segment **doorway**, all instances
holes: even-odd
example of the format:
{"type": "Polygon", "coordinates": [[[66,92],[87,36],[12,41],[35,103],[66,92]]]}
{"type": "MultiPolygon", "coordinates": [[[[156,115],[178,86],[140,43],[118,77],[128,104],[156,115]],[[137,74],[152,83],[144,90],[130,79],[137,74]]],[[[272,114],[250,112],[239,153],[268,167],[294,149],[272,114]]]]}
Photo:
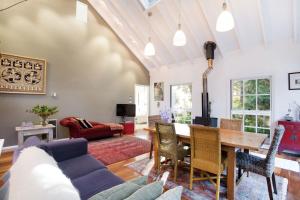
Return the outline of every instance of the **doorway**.
{"type": "Polygon", "coordinates": [[[149,86],[147,85],[135,85],[135,95],[136,113],[136,119],[135,117],[136,129],[144,127],[142,126],[147,126],[148,117],[149,113],[149,86]]]}

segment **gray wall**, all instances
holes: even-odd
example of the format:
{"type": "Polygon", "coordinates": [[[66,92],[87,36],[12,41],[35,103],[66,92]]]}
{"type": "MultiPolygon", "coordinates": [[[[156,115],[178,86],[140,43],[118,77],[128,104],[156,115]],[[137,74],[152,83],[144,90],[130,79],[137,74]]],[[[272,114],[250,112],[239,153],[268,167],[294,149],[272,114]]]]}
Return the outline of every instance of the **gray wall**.
{"type": "MultiPolygon", "coordinates": [[[[134,84],[149,84],[149,73],[98,15],[90,7],[88,24],[79,23],[75,18],[75,0],[31,0],[23,4],[0,13],[0,31],[1,51],[8,53],[36,58],[46,59],[48,64],[47,75],[47,95],[0,94],[0,138],[5,138],[5,146],[17,144],[17,135],[14,130],[15,126],[20,125],[22,121],[38,121],[37,116],[24,112],[29,108],[37,104],[57,105],[60,111],[54,118],[61,119],[67,116],[79,116],[96,121],[111,122],[116,121],[115,112],[115,104],[120,103],[127,103],[130,95],[134,97],[134,84]],[[53,92],[57,92],[57,97],[50,97],[53,92]]],[[[62,126],[58,128],[60,138],[68,136],[68,130],[62,126]]],[[[14,0],[7,0],[1,7],[14,2],[14,0]]]]}

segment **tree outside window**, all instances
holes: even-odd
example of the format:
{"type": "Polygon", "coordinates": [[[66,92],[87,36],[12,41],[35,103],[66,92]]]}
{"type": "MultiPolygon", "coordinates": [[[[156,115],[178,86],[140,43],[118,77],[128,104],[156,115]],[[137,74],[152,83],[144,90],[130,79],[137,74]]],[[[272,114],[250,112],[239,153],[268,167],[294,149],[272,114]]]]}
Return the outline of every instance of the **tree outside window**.
{"type": "Polygon", "coordinates": [[[190,84],[183,84],[181,85],[171,85],[171,107],[175,120],[175,122],[180,123],[184,123],[191,124],[192,118],[191,114],[192,106],[192,85],[190,84]]]}

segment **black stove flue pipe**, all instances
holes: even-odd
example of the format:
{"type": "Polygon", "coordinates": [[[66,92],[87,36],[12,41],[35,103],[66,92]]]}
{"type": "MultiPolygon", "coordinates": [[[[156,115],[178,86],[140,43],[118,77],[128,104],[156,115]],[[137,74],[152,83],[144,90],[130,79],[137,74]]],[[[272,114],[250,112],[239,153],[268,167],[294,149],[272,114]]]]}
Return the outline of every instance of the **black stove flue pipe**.
{"type": "Polygon", "coordinates": [[[215,42],[209,41],[207,41],[204,45],[204,47],[206,58],[208,62],[208,67],[203,74],[202,78],[203,82],[202,102],[202,120],[203,125],[208,126],[209,126],[211,122],[210,115],[210,111],[211,113],[209,98],[207,84],[207,77],[209,73],[213,68],[214,52],[217,46],[215,42]]]}

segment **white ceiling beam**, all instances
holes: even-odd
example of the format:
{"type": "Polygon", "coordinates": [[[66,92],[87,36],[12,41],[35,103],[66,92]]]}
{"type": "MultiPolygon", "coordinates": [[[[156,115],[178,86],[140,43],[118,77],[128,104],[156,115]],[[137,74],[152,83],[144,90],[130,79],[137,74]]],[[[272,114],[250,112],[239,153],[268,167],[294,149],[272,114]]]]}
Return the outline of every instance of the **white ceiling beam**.
{"type": "MultiPolygon", "coordinates": [[[[139,3],[138,1],[134,1],[132,2],[133,6],[137,8],[135,11],[132,10],[133,13],[134,11],[138,17],[139,15],[141,19],[145,21],[146,24],[151,24],[152,34],[156,36],[158,40],[164,47],[172,58],[173,62],[180,62],[181,60],[179,56],[175,53],[173,47],[170,42],[171,40],[169,41],[164,38],[166,36],[166,29],[168,29],[164,25],[161,18],[159,19],[157,19],[159,13],[157,13],[155,12],[155,8],[160,5],[157,5],[149,11],[152,12],[152,16],[149,22],[149,19],[146,15],[147,11],[143,11],[142,9],[139,9],[139,3]]],[[[172,64],[170,63],[164,63],[167,64],[172,64]]],[[[167,31],[170,31],[169,28],[167,31]]]]}
{"type": "MultiPolygon", "coordinates": [[[[172,42],[173,37],[177,28],[178,21],[179,9],[176,7],[171,8],[167,1],[162,1],[154,8],[152,9],[156,9],[163,18],[167,25],[171,34],[169,35],[170,39],[169,41],[172,42]],[[176,13],[177,14],[172,13],[173,9],[176,13]]],[[[184,53],[184,54],[187,59],[185,60],[191,60],[195,59],[187,49],[187,48],[192,49],[196,49],[197,47],[196,45],[192,43],[192,35],[190,30],[187,25],[187,24],[183,18],[183,14],[181,14],[181,22],[182,26],[187,38],[187,45],[182,47],[176,47],[172,45],[172,50],[178,52],[178,50],[179,50],[184,53]],[[192,47],[192,48],[189,47],[193,46],[192,47]]],[[[179,61],[184,63],[184,60],[179,61]]]]}
{"type": "MultiPolygon", "coordinates": [[[[175,5],[177,5],[177,11],[180,12],[181,10],[181,21],[182,21],[184,26],[188,33],[189,36],[190,34],[192,40],[196,42],[195,43],[194,45],[197,45],[194,47],[198,48],[199,46],[202,48],[204,44],[205,40],[201,39],[199,34],[194,31],[193,32],[193,27],[191,27],[195,24],[192,25],[189,23],[194,21],[192,20],[187,18],[189,15],[184,8],[184,3],[191,4],[192,2],[181,1],[181,5],[179,5],[177,0],[176,0],[175,5]]],[[[203,57],[205,56],[201,48],[200,55],[198,56],[203,57]]],[[[189,38],[186,39],[189,40],[189,38]]]]}
{"type": "MultiPolygon", "coordinates": [[[[168,48],[166,42],[168,41],[162,40],[162,39],[156,32],[152,22],[153,18],[153,16],[149,19],[147,16],[147,12],[145,12],[141,9],[140,8],[137,1],[132,1],[129,5],[127,1],[121,0],[113,0],[115,1],[110,1],[117,9],[120,14],[122,15],[123,21],[129,21],[130,27],[131,25],[133,29],[136,33],[140,35],[144,35],[147,40],[149,33],[150,35],[148,28],[150,22],[151,33],[151,37],[153,42],[156,49],[156,55],[150,58],[151,59],[155,57],[160,57],[158,58],[162,60],[161,65],[165,65],[173,63],[177,61],[177,57],[173,55],[172,54],[170,50],[168,48]],[[163,52],[165,54],[159,54],[163,52]],[[157,43],[154,42],[157,41],[157,43]]],[[[155,12],[151,14],[155,15],[155,12]]]]}
{"type": "Polygon", "coordinates": [[[263,8],[261,0],[257,0],[257,5],[258,13],[260,21],[260,26],[262,34],[263,43],[266,47],[269,43],[269,41],[267,37],[265,19],[263,12],[263,8]]]}
{"type": "MultiPolygon", "coordinates": [[[[136,30],[147,29],[148,26],[149,28],[149,21],[144,21],[143,24],[145,25],[139,25],[138,29],[136,25],[139,23],[135,23],[135,19],[128,13],[133,12],[130,8],[129,10],[124,9],[123,5],[121,5],[120,1],[113,1],[107,0],[108,4],[110,4],[112,8],[116,9],[116,15],[126,26],[130,28],[132,36],[133,34],[135,39],[136,38],[140,38],[141,43],[139,44],[144,44],[145,46],[148,41],[149,31],[147,30],[141,31],[139,34],[136,30]],[[145,37],[140,37],[143,36],[145,37]]],[[[154,33],[152,30],[151,35],[152,41],[154,44],[156,52],[156,55],[146,59],[151,60],[156,60],[158,66],[155,67],[159,67],[163,62],[163,64],[167,63],[170,59],[170,57],[173,59],[172,55],[168,54],[169,52],[164,49],[166,48],[162,45],[160,46],[158,45],[162,43],[155,43],[155,41],[158,37],[154,33]],[[167,52],[167,55],[166,55],[161,58],[158,54],[158,49],[164,52],[167,52]]],[[[141,52],[143,52],[143,48],[142,47],[141,52]]],[[[126,32],[122,34],[128,34],[126,32]]]]}
{"type": "Polygon", "coordinates": [[[298,40],[298,23],[300,23],[297,18],[298,12],[297,8],[298,4],[300,5],[297,1],[298,0],[292,0],[292,16],[293,20],[292,18],[293,22],[292,21],[293,25],[292,23],[293,31],[293,36],[294,42],[296,42],[297,44],[298,40]]]}
{"type": "Polygon", "coordinates": [[[215,32],[215,24],[211,24],[208,19],[208,14],[205,9],[202,0],[197,0],[197,1],[199,4],[200,9],[203,14],[204,17],[211,34],[214,40],[217,44],[218,50],[221,56],[224,57],[225,52],[224,51],[221,46],[220,47],[221,42],[218,38],[215,32]]]}
{"type": "Polygon", "coordinates": [[[238,18],[237,18],[233,8],[232,3],[230,0],[226,0],[228,1],[228,7],[232,14],[234,19],[235,24],[234,31],[236,39],[236,40],[238,44],[239,49],[242,50],[243,48],[243,46],[241,40],[240,31],[237,21],[238,18]]]}
{"type": "MultiPolygon", "coordinates": [[[[154,13],[161,15],[159,16],[162,16],[165,21],[169,21],[167,24],[168,30],[168,31],[172,33],[174,32],[175,34],[176,29],[171,28],[170,25],[170,21],[171,19],[166,19],[165,15],[166,11],[164,11],[161,9],[161,5],[158,5],[154,8],[153,9],[154,11],[158,11],[154,13]]],[[[182,48],[180,49],[184,51],[182,51],[186,58],[191,59],[192,59],[189,55],[184,48],[185,47],[176,47],[172,46],[172,48],[175,48],[169,51],[176,51],[175,47],[176,48],[182,48]]],[[[169,40],[170,44],[172,41],[172,37],[174,36],[170,34],[169,37],[170,37],[169,40]]],[[[175,20],[174,23],[175,24],[176,24],[175,20]]],[[[179,61],[179,62],[183,62],[181,61],[183,60],[179,61]]],[[[173,21],[171,22],[172,24],[173,22],[173,21]]],[[[173,19],[175,18],[171,18],[173,19]]],[[[166,27],[165,28],[166,30],[166,27]]],[[[188,38],[187,39],[188,41],[188,38]]]]}
{"type": "MultiPolygon", "coordinates": [[[[158,62],[155,60],[151,59],[146,59],[143,54],[142,54],[140,49],[143,48],[138,44],[142,44],[139,41],[139,39],[136,35],[135,38],[138,41],[134,44],[131,40],[131,38],[129,38],[129,34],[119,34],[123,31],[119,24],[117,24],[113,17],[113,13],[116,11],[109,7],[105,1],[91,0],[87,0],[90,4],[106,23],[109,24],[110,28],[117,34],[120,39],[137,58],[144,64],[146,68],[150,69],[159,66],[158,62]]],[[[127,31],[132,32],[132,29],[127,31]]],[[[127,25],[126,22],[125,25],[127,25]]]]}

